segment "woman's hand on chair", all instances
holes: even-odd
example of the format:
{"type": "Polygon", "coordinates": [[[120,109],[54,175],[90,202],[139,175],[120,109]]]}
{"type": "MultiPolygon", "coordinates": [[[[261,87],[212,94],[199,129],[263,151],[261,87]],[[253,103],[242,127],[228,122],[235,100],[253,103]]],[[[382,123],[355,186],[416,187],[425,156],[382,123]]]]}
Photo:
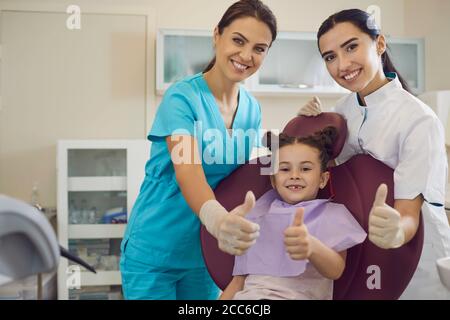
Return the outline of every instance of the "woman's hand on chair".
{"type": "Polygon", "coordinates": [[[246,195],[244,203],[238,206],[229,213],[217,200],[211,200],[205,203],[201,208],[199,216],[202,222],[210,233],[218,240],[218,245],[221,250],[232,255],[242,255],[254,244],[259,236],[259,225],[244,218],[253,208],[255,204],[255,196],[250,190],[246,195]]]}
{"type": "Polygon", "coordinates": [[[318,97],[314,96],[312,100],[308,101],[298,112],[297,116],[317,116],[322,113],[321,103],[318,97]]]}
{"type": "Polygon", "coordinates": [[[378,188],[372,208],[369,217],[369,235],[368,237],[370,241],[379,247],[385,249],[397,248],[402,246],[405,241],[405,233],[401,221],[401,215],[397,210],[386,204],[386,199],[388,190],[386,184],[381,184],[378,188]]]}
{"type": "Polygon", "coordinates": [[[304,212],[304,208],[297,209],[295,217],[292,225],[285,230],[284,237],[284,243],[287,251],[292,260],[302,260],[307,259],[311,256],[312,252],[312,240],[310,235],[306,226],[303,222],[304,212]]]}

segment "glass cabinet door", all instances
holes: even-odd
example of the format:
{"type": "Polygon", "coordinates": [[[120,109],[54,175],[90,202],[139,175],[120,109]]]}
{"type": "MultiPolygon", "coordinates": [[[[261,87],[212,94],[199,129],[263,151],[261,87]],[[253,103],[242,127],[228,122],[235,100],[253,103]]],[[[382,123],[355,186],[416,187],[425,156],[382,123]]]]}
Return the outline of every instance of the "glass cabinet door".
{"type": "Polygon", "coordinates": [[[69,224],[122,224],[127,222],[127,162],[125,149],[70,149],[68,152],[68,188],[69,224]]]}
{"type": "Polygon", "coordinates": [[[183,78],[189,75],[193,75],[202,72],[206,67],[214,55],[212,48],[212,38],[207,36],[201,37],[189,36],[167,35],[164,40],[164,46],[166,49],[166,54],[164,57],[164,82],[174,82],[183,78]]]}
{"type": "Polygon", "coordinates": [[[107,285],[101,286],[95,286],[85,287],[78,289],[69,289],[69,299],[72,300],[123,300],[123,298],[121,286],[107,285]]]}
{"type": "Polygon", "coordinates": [[[270,92],[317,93],[340,93],[345,91],[332,79],[328,72],[317,47],[317,43],[314,34],[310,33],[292,33],[282,32],[272,46],[265,60],[258,73],[258,80],[253,82],[255,92],[270,93],[270,92]]]}
{"type": "Polygon", "coordinates": [[[212,37],[211,32],[201,31],[186,31],[186,32],[166,30],[160,30],[158,34],[157,45],[157,89],[159,93],[169,87],[174,82],[187,76],[196,74],[202,72],[207,66],[214,56],[212,37]]]}
{"type": "Polygon", "coordinates": [[[326,70],[317,48],[316,42],[313,40],[287,39],[277,39],[269,51],[269,53],[259,73],[259,85],[277,85],[283,88],[311,88],[317,86],[334,86],[334,82],[326,70]]]}
{"type": "Polygon", "coordinates": [[[123,224],[127,222],[127,191],[103,191],[81,192],[76,192],[70,191],[68,195],[69,199],[69,224],[123,224]]]}
{"type": "Polygon", "coordinates": [[[68,152],[68,176],[73,177],[118,176],[124,177],[127,175],[126,170],[126,149],[70,149],[68,152]]]}
{"type": "MultiPolygon", "coordinates": [[[[113,239],[104,238],[100,239],[69,239],[69,251],[76,256],[84,260],[98,272],[101,271],[118,271],[119,269],[121,239],[113,239]]],[[[82,272],[87,272],[86,268],[81,267],[82,272]]],[[[70,261],[69,265],[74,265],[74,263],[70,261]]]]}

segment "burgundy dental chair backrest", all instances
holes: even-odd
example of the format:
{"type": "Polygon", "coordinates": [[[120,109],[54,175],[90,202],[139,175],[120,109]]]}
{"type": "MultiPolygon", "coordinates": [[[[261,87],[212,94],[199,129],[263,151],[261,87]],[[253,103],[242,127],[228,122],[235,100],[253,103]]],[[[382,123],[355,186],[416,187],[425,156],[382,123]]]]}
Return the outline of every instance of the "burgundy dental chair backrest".
{"type": "MultiPolygon", "coordinates": [[[[407,244],[397,249],[385,250],[377,247],[366,238],[365,242],[347,250],[346,268],[341,278],[334,282],[334,299],[398,299],[410,281],[416,269],[421,254],[423,242],[423,223],[421,218],[419,228],[414,238],[407,244]]],[[[388,187],[387,203],[393,207],[393,170],[382,163],[368,155],[358,155],[343,164],[330,169],[331,177],[328,187],[319,192],[318,198],[328,198],[333,195],[333,201],[345,205],[352,213],[361,226],[368,232],[368,223],[369,213],[372,206],[377,188],[382,183],[386,183],[388,187]]],[[[261,168],[268,167],[268,157],[261,157],[257,163],[248,163],[242,166],[221,182],[214,191],[217,199],[227,210],[231,210],[243,202],[246,192],[252,189],[257,199],[271,188],[269,177],[260,173],[261,168]]],[[[347,133],[347,127],[344,119],[336,113],[323,113],[317,117],[297,117],[290,121],[283,132],[291,136],[306,136],[331,125],[338,129],[338,135],[334,150],[334,158],[338,155],[343,146],[347,133]]],[[[220,288],[224,289],[232,279],[232,273],[234,262],[234,257],[223,252],[217,247],[217,242],[202,225],[201,232],[201,239],[203,255],[208,269],[213,279],[220,288]]]]}

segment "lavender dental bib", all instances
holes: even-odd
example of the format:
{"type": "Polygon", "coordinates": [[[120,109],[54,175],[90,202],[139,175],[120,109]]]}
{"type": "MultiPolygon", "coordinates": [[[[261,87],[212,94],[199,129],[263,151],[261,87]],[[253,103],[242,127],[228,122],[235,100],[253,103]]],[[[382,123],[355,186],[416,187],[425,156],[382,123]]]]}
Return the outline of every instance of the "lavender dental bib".
{"type": "Polygon", "coordinates": [[[304,219],[308,232],[329,247],[339,252],[364,241],[366,234],[359,224],[345,206],[331,202],[326,199],[319,199],[301,202],[295,205],[291,205],[282,201],[275,190],[270,190],[257,200],[254,208],[245,218],[260,225],[260,235],[256,242],[244,255],[235,257],[233,275],[257,274],[283,277],[296,276],[304,273],[308,260],[292,260],[286,251],[284,243],[284,232],[293,222],[297,208],[305,207],[304,219]]]}

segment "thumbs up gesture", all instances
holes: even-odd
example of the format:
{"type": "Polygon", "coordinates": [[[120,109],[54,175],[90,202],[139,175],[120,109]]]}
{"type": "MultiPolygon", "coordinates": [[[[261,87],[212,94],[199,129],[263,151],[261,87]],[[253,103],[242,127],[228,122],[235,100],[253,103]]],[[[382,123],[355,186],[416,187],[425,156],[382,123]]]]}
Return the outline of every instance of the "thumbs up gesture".
{"type": "Polygon", "coordinates": [[[311,237],[306,226],[303,222],[304,216],[304,208],[298,208],[292,225],[287,228],[284,233],[284,241],[286,249],[290,256],[294,260],[302,260],[307,259],[311,256],[312,250],[311,237]]]}
{"type": "Polygon", "coordinates": [[[369,217],[369,235],[368,237],[370,241],[379,247],[384,249],[397,248],[403,245],[405,238],[405,234],[401,224],[401,215],[397,210],[386,204],[386,200],[388,189],[385,184],[381,184],[378,188],[376,193],[375,198],[369,217]]]}
{"type": "Polygon", "coordinates": [[[218,245],[221,250],[232,255],[241,255],[256,242],[256,240],[259,235],[259,225],[244,218],[255,206],[255,196],[250,190],[246,195],[244,203],[233,209],[230,213],[215,200],[211,200],[205,203],[202,207],[199,214],[200,219],[207,229],[218,241],[218,245]]]}

